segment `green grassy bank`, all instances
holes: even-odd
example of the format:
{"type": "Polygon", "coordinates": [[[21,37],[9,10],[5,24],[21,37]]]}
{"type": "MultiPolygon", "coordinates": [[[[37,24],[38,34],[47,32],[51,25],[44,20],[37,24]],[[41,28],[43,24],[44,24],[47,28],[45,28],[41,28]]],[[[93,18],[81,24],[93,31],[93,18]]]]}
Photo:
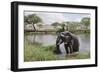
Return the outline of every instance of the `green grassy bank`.
{"type": "MultiPolygon", "coordinates": [[[[38,61],[45,61],[56,60],[60,60],[59,56],[58,55],[54,53],[54,50],[57,48],[53,45],[47,46],[45,47],[40,44],[36,43],[32,44],[27,42],[26,40],[24,43],[25,47],[24,45],[24,60],[25,62],[38,61]]],[[[67,60],[74,59],[85,59],[90,58],[90,53],[78,53],[80,54],[67,56],[63,59],[67,60]]]]}

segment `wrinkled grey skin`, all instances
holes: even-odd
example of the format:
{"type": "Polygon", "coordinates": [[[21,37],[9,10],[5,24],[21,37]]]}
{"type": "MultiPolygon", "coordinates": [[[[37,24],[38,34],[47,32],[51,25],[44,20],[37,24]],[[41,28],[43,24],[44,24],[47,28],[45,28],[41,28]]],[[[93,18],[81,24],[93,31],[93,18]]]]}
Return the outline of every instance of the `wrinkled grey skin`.
{"type": "Polygon", "coordinates": [[[67,54],[73,53],[74,52],[78,52],[79,50],[79,42],[77,37],[73,34],[67,31],[63,32],[61,32],[58,36],[56,42],[56,49],[57,47],[56,53],[61,53],[60,49],[58,48],[60,48],[60,44],[64,43],[64,46],[67,54]]]}

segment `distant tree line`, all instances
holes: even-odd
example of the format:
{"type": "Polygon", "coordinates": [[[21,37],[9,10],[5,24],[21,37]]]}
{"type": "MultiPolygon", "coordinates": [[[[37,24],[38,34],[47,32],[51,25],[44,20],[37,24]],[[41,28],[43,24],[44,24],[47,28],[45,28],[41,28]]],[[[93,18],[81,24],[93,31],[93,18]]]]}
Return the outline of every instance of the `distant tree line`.
{"type": "MultiPolygon", "coordinates": [[[[55,22],[50,25],[56,28],[58,26],[62,27],[59,29],[58,27],[57,31],[62,32],[62,31],[66,31],[67,29],[67,31],[71,30],[74,31],[79,27],[81,27],[80,30],[83,29],[88,30],[90,26],[90,18],[89,17],[86,17],[82,18],[80,22],[75,22],[71,21],[61,22],[62,23],[56,22],[55,22]]],[[[33,24],[32,25],[34,29],[34,31],[36,31],[35,24],[44,22],[42,20],[38,15],[34,14],[29,14],[31,15],[24,16],[24,23],[25,25],[29,24],[33,24]]],[[[40,27],[43,25],[41,24],[37,25],[40,27]]]]}

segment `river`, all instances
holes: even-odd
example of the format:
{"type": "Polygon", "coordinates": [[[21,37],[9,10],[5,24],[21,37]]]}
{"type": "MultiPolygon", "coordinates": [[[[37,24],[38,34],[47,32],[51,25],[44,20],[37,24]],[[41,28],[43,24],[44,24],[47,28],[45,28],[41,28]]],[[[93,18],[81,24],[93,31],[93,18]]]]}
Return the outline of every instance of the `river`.
{"type": "MultiPolygon", "coordinates": [[[[32,35],[28,34],[30,35],[25,35],[25,39],[26,38],[28,42],[33,43],[37,42],[35,43],[41,43],[43,47],[44,46],[52,45],[56,44],[56,41],[57,35],[51,34],[30,34],[32,35]]],[[[89,52],[90,50],[90,35],[88,34],[77,34],[76,36],[78,37],[80,45],[79,47],[79,51],[80,53],[89,52]]],[[[64,47],[62,43],[60,47],[61,48],[61,52],[64,53],[66,53],[64,47]]]]}

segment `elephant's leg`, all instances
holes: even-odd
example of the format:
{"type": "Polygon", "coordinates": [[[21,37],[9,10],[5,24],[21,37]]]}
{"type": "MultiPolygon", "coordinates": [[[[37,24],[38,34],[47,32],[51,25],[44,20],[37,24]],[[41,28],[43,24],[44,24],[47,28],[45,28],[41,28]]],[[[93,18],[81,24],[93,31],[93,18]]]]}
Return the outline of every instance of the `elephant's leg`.
{"type": "Polygon", "coordinates": [[[69,46],[70,53],[73,53],[73,48],[71,44],[69,46]]]}
{"type": "Polygon", "coordinates": [[[64,44],[65,49],[67,54],[69,54],[68,45],[66,44],[64,44]]]}

